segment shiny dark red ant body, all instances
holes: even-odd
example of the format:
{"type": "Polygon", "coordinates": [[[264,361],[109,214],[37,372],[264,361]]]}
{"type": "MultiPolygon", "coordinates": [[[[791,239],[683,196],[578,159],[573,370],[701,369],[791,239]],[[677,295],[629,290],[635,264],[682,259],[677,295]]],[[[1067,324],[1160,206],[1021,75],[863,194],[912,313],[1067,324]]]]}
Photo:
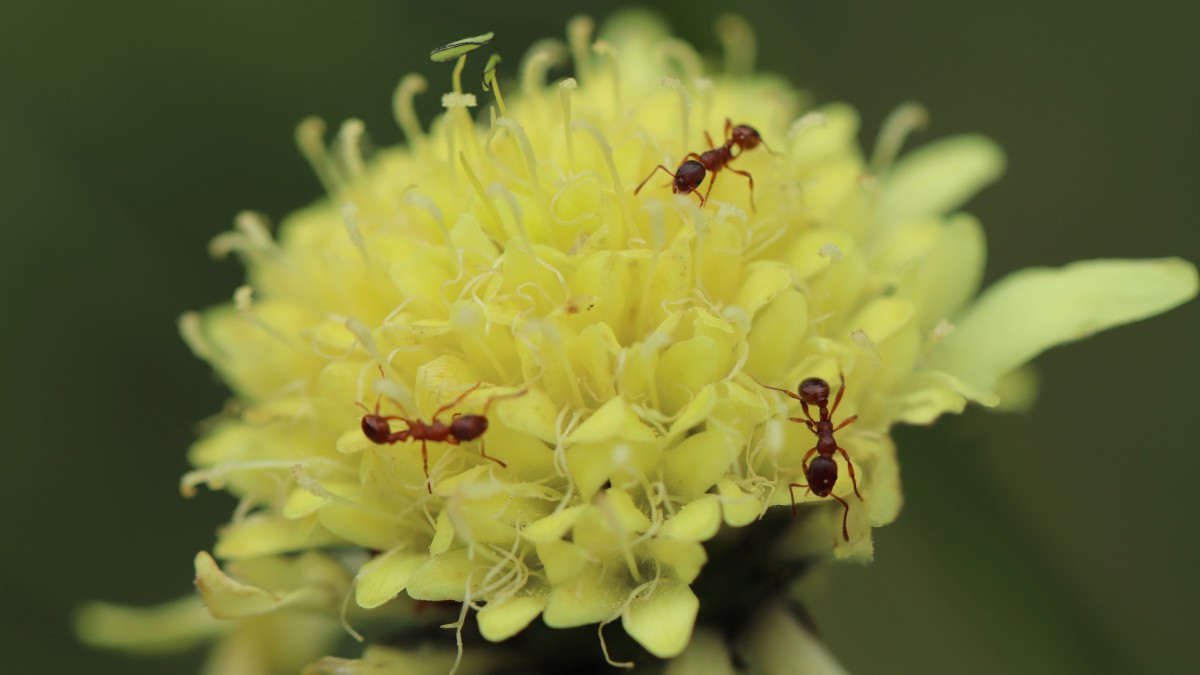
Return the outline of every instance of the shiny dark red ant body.
{"type": "Polygon", "coordinates": [[[719,171],[723,169],[747,177],[749,184],[751,209],[754,210],[753,193],[754,182],[750,173],[732,168],[728,164],[743,152],[750,150],[762,145],[770,151],[755,128],[745,125],[733,126],[731,120],[725,119],[725,142],[719,146],[713,143],[711,136],[705,131],[705,137],[711,149],[699,154],[692,152],[687,154],[675,173],[671,173],[665,165],[658,165],[635,190],[636,195],[657,170],[661,169],[673,177],[672,192],[676,194],[694,193],[699,197],[701,208],[705,205],[719,171]],[[702,197],[697,189],[708,173],[713,174],[706,192],[702,197]],[[735,146],[740,150],[737,156],[732,151],[735,146]]]}
{"type": "Polygon", "coordinates": [[[845,386],[844,375],[840,375],[841,384],[832,407],[828,408],[830,386],[825,380],[818,378],[808,378],[800,382],[797,393],[759,383],[766,388],[785,393],[789,397],[800,401],[805,418],[793,417],[790,421],[804,423],[817,438],[817,443],[803,458],[802,465],[809,484],[789,483],[789,492],[791,496],[793,516],[797,515],[794,487],[804,487],[820,497],[830,496],[844,506],[843,525],[843,538],[848,542],[847,518],[849,507],[846,501],[832,493],[838,474],[837,464],[833,458],[834,452],[840,452],[846,461],[856,496],[862,501],[858,488],[853,465],[845,449],[839,447],[834,437],[834,433],[855,421],[857,414],[846,419],[835,428],[831,418],[841,401],[845,386]],[[810,404],[818,407],[819,419],[813,420],[809,408],[810,404]],[[815,453],[819,455],[809,464],[808,460],[815,453]]]}
{"type": "MultiPolygon", "coordinates": [[[[360,404],[368,413],[361,419],[361,427],[365,436],[374,443],[382,445],[406,441],[410,439],[420,440],[427,492],[432,493],[429,477],[427,441],[442,442],[455,445],[481,438],[488,428],[487,411],[495,400],[525,395],[526,389],[514,394],[493,397],[486,403],[482,414],[455,414],[449,424],[438,419],[441,414],[458,405],[483,383],[476,383],[452,401],[435,411],[429,422],[400,415],[380,415],[378,399],[373,412],[360,404]],[[390,424],[394,419],[404,422],[407,428],[392,432],[390,424]]],[[[480,455],[504,467],[506,463],[497,458],[487,455],[482,439],[480,445],[480,455]]]]}

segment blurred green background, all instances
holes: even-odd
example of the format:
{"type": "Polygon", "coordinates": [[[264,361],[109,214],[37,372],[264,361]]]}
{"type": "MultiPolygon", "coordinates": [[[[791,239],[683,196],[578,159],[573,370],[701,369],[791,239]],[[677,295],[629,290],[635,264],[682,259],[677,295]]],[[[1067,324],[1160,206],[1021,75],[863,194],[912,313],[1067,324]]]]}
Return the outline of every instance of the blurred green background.
{"type": "MultiPolygon", "coordinates": [[[[150,604],[191,591],[191,556],[206,547],[234,504],[223,494],[180,499],[177,484],[196,422],[220,409],[226,391],[178,339],[174,323],[180,312],[226,301],[242,277],[237,262],[210,260],[205,244],[248,207],[277,218],[319,196],[319,187],[292,144],[292,126],[305,115],[363,118],[378,145],[402,140],[389,114],[392,89],[402,73],[423,72],[438,89],[449,73],[427,61],[428,49],[461,36],[496,30],[496,48],[513,67],[532,39],[563,35],[564,21],[578,11],[602,18],[622,3],[586,2],[555,10],[517,11],[504,2],[445,3],[236,1],[60,3],[5,0],[0,6],[0,193],[5,236],[2,423],[1,500],[13,528],[0,561],[0,650],[7,672],[190,673],[200,658],[135,659],[81,648],[69,633],[68,612],[88,598],[150,604]]],[[[907,503],[899,522],[877,532],[877,561],[870,566],[833,566],[805,585],[821,635],[850,670],[861,673],[1005,673],[1200,672],[1194,642],[1200,596],[1200,499],[1196,423],[1200,305],[1193,303],[1158,319],[1119,329],[1039,359],[1043,393],[1031,413],[1000,416],[975,410],[929,429],[898,430],[907,503]]],[[[1052,5],[1028,0],[973,5],[947,0],[907,3],[772,1],[742,9],[759,33],[759,67],[781,73],[822,101],[845,99],[862,111],[865,145],[893,106],[910,98],[928,106],[934,123],[916,142],[967,131],[987,132],[1008,150],[1009,173],[968,206],[988,227],[990,281],[1022,267],[1098,257],[1200,256],[1195,200],[1200,181],[1200,52],[1196,3],[1052,5]]],[[[727,3],[697,0],[659,5],[679,34],[707,53],[719,50],[711,24],[727,3]]],[[[420,98],[426,124],[439,97],[420,98]]]]}

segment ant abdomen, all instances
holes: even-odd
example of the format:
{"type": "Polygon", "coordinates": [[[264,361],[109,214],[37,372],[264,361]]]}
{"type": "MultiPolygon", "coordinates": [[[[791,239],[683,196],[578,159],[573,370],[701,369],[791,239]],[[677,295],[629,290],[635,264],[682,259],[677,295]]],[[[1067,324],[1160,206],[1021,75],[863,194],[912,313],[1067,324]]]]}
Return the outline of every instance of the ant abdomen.
{"type": "Polygon", "coordinates": [[[809,489],[819,497],[825,497],[830,495],[837,479],[838,470],[836,461],[830,457],[818,456],[809,464],[806,474],[809,489]]]}
{"type": "Polygon", "coordinates": [[[482,436],[488,428],[488,420],[486,416],[480,415],[461,415],[454,418],[450,426],[452,435],[462,441],[469,441],[474,440],[482,436]]]}

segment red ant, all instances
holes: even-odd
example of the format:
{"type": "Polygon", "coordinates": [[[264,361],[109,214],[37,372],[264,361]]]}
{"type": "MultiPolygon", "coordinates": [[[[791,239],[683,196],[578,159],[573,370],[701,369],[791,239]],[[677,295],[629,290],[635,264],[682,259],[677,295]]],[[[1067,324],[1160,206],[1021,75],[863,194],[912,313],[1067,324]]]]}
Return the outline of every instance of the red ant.
{"type": "Polygon", "coordinates": [[[808,378],[799,383],[798,394],[788,390],[772,387],[759,382],[761,386],[784,393],[789,397],[800,401],[806,418],[792,417],[789,421],[805,423],[811,432],[817,436],[817,444],[803,457],[802,464],[809,484],[789,483],[793,516],[798,516],[794,491],[794,487],[804,487],[820,497],[830,496],[841,503],[845,509],[843,517],[843,538],[848,542],[847,518],[849,507],[846,501],[832,493],[838,474],[838,468],[833,456],[835,452],[840,452],[846,461],[856,496],[862,500],[858,489],[853,465],[845,449],[839,447],[834,437],[834,433],[855,421],[858,415],[847,418],[835,428],[832,421],[832,416],[841,401],[845,386],[844,374],[839,373],[842,382],[831,410],[827,408],[830,391],[829,383],[819,378],[808,378]],[[819,420],[813,420],[809,410],[810,403],[819,408],[819,420]],[[808,460],[815,452],[820,455],[809,464],[808,460]]]}
{"type": "MultiPolygon", "coordinates": [[[[469,395],[483,383],[476,383],[453,400],[436,411],[429,422],[400,415],[380,415],[378,398],[373,413],[360,403],[356,404],[368,411],[361,421],[361,427],[365,436],[376,444],[392,444],[410,439],[421,440],[423,466],[426,479],[427,492],[432,493],[428,466],[427,441],[444,442],[455,445],[480,438],[488,428],[487,411],[495,400],[523,396],[527,390],[508,395],[494,396],[486,403],[482,414],[469,414],[455,413],[449,424],[438,420],[439,415],[462,402],[469,395]],[[388,423],[393,420],[403,421],[408,428],[393,432],[388,423]]],[[[506,463],[497,458],[487,455],[481,439],[480,444],[480,455],[506,468],[506,463]]]]}
{"type": "Polygon", "coordinates": [[[725,124],[725,143],[717,147],[706,130],[705,137],[711,149],[699,154],[692,152],[685,155],[685,161],[680,165],[675,173],[671,173],[667,167],[659,164],[651,173],[635,190],[635,196],[657,171],[661,169],[673,177],[672,192],[676,194],[694,193],[699,196],[701,208],[705,205],[719,171],[725,169],[748,178],[749,184],[751,209],[754,210],[753,193],[754,182],[750,173],[731,168],[729,164],[735,157],[731,150],[736,146],[742,152],[762,145],[772,152],[755,129],[747,125],[732,125],[731,120],[727,118],[725,124]],[[708,189],[704,196],[700,196],[697,189],[709,172],[713,174],[708,189]]]}

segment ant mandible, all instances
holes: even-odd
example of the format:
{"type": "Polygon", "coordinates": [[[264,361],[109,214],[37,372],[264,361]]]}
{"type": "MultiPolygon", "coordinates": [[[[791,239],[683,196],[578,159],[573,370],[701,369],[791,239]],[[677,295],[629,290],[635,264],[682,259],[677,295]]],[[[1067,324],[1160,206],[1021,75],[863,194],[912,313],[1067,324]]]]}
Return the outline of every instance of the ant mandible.
{"type": "Polygon", "coordinates": [[[675,173],[671,173],[667,167],[659,164],[635,190],[635,196],[657,171],[661,169],[673,177],[672,192],[676,194],[694,193],[699,197],[701,208],[705,205],[719,171],[725,169],[748,178],[749,184],[751,209],[755,210],[753,198],[753,179],[750,173],[732,168],[728,165],[736,156],[731,152],[734,147],[739,148],[739,154],[762,145],[772,152],[755,128],[745,125],[733,125],[728,117],[725,122],[725,142],[719,146],[713,143],[711,136],[705,131],[705,137],[711,149],[699,154],[692,152],[687,154],[675,173]],[[713,173],[706,194],[701,197],[697,189],[708,173],[713,173]]]}
{"type": "Polygon", "coordinates": [[[799,384],[798,393],[757,382],[766,388],[782,392],[793,399],[800,400],[805,418],[793,417],[788,421],[804,423],[817,438],[817,444],[807,452],[802,461],[802,465],[809,484],[789,483],[793,517],[798,516],[794,491],[794,487],[803,487],[820,497],[830,496],[844,506],[843,525],[843,539],[849,541],[847,522],[849,507],[845,500],[832,493],[838,474],[837,464],[832,455],[839,451],[846,461],[856,496],[863,501],[858,489],[853,465],[847,452],[837,444],[833,433],[856,421],[857,414],[845,419],[837,427],[833,427],[832,416],[841,401],[845,386],[844,374],[839,373],[841,383],[831,410],[828,406],[830,387],[825,380],[818,378],[807,378],[799,384]],[[813,420],[809,408],[810,404],[818,407],[819,419],[813,420]],[[808,460],[815,453],[819,454],[809,465],[808,460]]]}
{"type": "MultiPolygon", "coordinates": [[[[373,413],[360,403],[356,404],[368,412],[362,417],[361,427],[364,434],[371,442],[382,445],[402,442],[409,439],[420,440],[427,493],[432,493],[429,477],[427,441],[442,442],[454,445],[481,438],[488,428],[487,412],[493,401],[521,396],[528,392],[523,390],[513,394],[494,396],[487,401],[481,414],[467,414],[455,413],[449,424],[437,419],[441,414],[461,403],[467,396],[480,387],[482,383],[477,382],[452,401],[436,410],[429,422],[400,415],[380,415],[378,398],[373,413]],[[392,432],[390,424],[394,419],[404,422],[408,428],[392,432]]],[[[484,443],[480,440],[480,455],[484,458],[495,462],[502,467],[507,467],[506,462],[486,454],[484,443]]]]}

